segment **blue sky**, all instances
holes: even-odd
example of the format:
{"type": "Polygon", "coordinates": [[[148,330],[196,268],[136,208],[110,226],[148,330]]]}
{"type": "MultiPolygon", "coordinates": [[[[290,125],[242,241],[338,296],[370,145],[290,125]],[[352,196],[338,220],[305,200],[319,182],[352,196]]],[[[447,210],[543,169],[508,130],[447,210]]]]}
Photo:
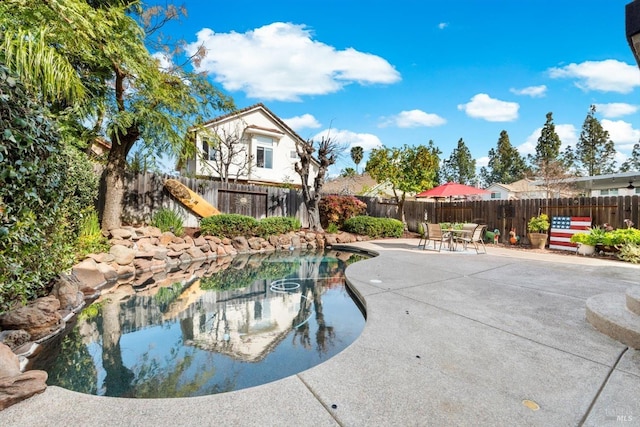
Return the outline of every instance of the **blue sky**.
{"type": "MultiPolygon", "coordinates": [[[[254,0],[215,1],[184,1],[189,17],[165,27],[164,33],[185,40],[193,50],[204,44],[208,55],[197,69],[206,72],[215,84],[234,99],[238,109],[262,102],[305,139],[316,138],[327,133],[350,147],[360,144],[365,150],[364,167],[369,149],[382,145],[389,147],[425,144],[431,139],[442,151],[441,157],[447,159],[462,137],[481,167],[486,164],[488,151],[496,146],[501,130],[507,130],[512,144],[524,155],[533,151],[547,112],[552,112],[557,131],[564,144],[575,146],[591,103],[597,106],[597,116],[617,146],[619,165],[640,139],[640,72],[625,38],[625,5],[631,0],[503,0],[413,1],[307,0],[258,2],[254,0]]],[[[330,172],[354,166],[347,151],[330,172]]]]}

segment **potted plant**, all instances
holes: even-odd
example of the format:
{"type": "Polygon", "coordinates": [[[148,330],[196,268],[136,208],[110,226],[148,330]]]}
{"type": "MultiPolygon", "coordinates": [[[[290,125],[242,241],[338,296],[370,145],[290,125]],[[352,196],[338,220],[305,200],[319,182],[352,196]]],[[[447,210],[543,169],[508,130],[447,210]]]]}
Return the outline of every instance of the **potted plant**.
{"type": "Polygon", "coordinates": [[[533,248],[544,249],[546,244],[547,238],[547,231],[550,227],[549,218],[546,214],[543,213],[539,215],[531,218],[528,223],[529,239],[533,248]]]}
{"type": "Polygon", "coordinates": [[[601,243],[601,240],[598,234],[593,232],[590,229],[589,232],[581,233],[576,233],[571,236],[570,242],[577,244],[577,253],[584,255],[592,255],[595,253],[597,244],[601,243]]]}

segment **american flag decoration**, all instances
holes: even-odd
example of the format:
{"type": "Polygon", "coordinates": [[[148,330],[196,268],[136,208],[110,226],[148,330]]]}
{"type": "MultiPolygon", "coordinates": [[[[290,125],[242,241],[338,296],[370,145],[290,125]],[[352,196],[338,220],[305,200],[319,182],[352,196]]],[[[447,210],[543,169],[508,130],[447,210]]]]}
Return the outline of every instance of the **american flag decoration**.
{"type": "Polygon", "coordinates": [[[560,216],[558,217],[552,217],[550,234],[549,247],[551,249],[575,251],[577,250],[577,244],[570,242],[570,239],[573,234],[580,232],[585,232],[591,227],[592,221],[592,217],[570,217],[560,216]]]}

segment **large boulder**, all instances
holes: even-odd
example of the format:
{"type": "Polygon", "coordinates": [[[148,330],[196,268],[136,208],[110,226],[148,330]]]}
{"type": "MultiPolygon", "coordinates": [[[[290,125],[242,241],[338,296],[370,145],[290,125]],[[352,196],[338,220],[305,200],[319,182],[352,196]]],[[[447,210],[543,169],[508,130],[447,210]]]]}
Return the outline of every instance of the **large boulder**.
{"type": "Polygon", "coordinates": [[[117,264],[122,266],[131,264],[134,259],[136,254],[136,250],[127,247],[123,245],[115,245],[110,248],[109,253],[114,256],[114,260],[117,264]]]}
{"type": "Polygon", "coordinates": [[[21,374],[20,365],[18,356],[14,354],[10,347],[3,343],[0,343],[0,378],[11,377],[16,376],[21,374]]]}
{"type": "Polygon", "coordinates": [[[0,316],[0,328],[7,330],[17,330],[21,329],[28,332],[33,340],[37,340],[51,334],[62,327],[62,319],[58,311],[60,308],[60,302],[54,295],[49,296],[37,299],[28,305],[9,312],[0,316]]]}
{"type": "Polygon", "coordinates": [[[0,378],[0,411],[1,411],[12,405],[44,391],[46,388],[46,381],[48,377],[46,371],[36,370],[32,370],[13,376],[0,378]]]}
{"type": "Polygon", "coordinates": [[[86,258],[86,259],[75,265],[72,270],[74,275],[86,286],[94,289],[103,285],[106,281],[104,274],[100,270],[96,261],[91,258],[86,258]]]}
{"type": "Polygon", "coordinates": [[[84,296],[82,292],[80,292],[82,285],[75,275],[70,275],[60,274],[53,287],[51,294],[59,300],[61,309],[66,310],[72,310],[81,305],[84,300],[84,296]]]}
{"type": "Polygon", "coordinates": [[[249,252],[249,244],[247,240],[244,236],[238,236],[233,238],[232,243],[231,241],[233,248],[235,248],[239,253],[249,252]]]}

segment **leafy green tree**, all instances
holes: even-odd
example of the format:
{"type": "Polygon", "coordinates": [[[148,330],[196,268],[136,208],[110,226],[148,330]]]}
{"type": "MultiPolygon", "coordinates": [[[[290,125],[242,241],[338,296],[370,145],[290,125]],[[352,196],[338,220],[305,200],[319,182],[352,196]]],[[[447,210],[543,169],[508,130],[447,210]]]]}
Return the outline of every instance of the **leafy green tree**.
{"type": "Polygon", "coordinates": [[[640,171],[640,143],[634,144],[632,152],[630,157],[624,161],[620,168],[620,172],[640,171]]]}
{"type": "Polygon", "coordinates": [[[529,170],[526,165],[524,158],[519,153],[517,149],[511,145],[507,131],[503,130],[500,134],[496,149],[492,148],[489,152],[489,158],[488,167],[482,167],[480,174],[482,179],[486,186],[496,183],[508,184],[524,178],[527,174],[529,170]]]}
{"type": "Polygon", "coordinates": [[[475,183],[476,179],[476,162],[462,138],[460,138],[456,147],[451,154],[450,157],[443,162],[442,173],[443,177],[446,182],[456,182],[469,185],[475,183]]]}
{"type": "Polygon", "coordinates": [[[575,152],[578,167],[580,171],[590,176],[612,173],[615,171],[615,152],[614,142],[610,139],[608,131],[604,130],[599,120],[595,117],[596,107],[591,105],[589,112],[586,116],[575,152]]]}
{"type": "Polygon", "coordinates": [[[436,182],[439,160],[437,148],[432,144],[428,146],[420,145],[415,147],[411,147],[405,144],[402,148],[390,148],[382,147],[371,151],[365,170],[379,183],[386,182],[391,185],[398,208],[398,218],[406,224],[404,213],[404,205],[407,194],[413,193],[432,188],[436,182]]]}
{"type": "Polygon", "coordinates": [[[351,159],[352,159],[356,166],[355,170],[357,175],[358,171],[358,166],[359,164],[362,160],[364,152],[363,151],[363,147],[359,146],[353,146],[350,151],[351,159]]]}
{"type": "Polygon", "coordinates": [[[231,110],[233,102],[211,85],[205,76],[187,71],[185,67],[174,64],[164,70],[145,45],[147,32],[157,30],[156,24],[178,18],[181,12],[171,5],[165,9],[156,7],[143,11],[140,0],[107,0],[89,3],[81,0],[62,0],[54,2],[28,2],[9,0],[0,5],[0,17],[12,17],[3,21],[2,44],[8,53],[8,64],[19,72],[33,88],[39,88],[41,95],[52,99],[61,117],[68,119],[67,133],[101,136],[112,142],[105,167],[105,189],[102,228],[106,230],[120,226],[128,155],[137,144],[158,155],[166,153],[189,153],[185,145],[193,151],[193,141],[184,137],[190,127],[203,122],[219,110],[231,110]],[[64,83],[54,87],[51,94],[47,90],[51,81],[59,78],[64,83]],[[54,60],[55,67],[46,67],[48,57],[54,60]]]}

